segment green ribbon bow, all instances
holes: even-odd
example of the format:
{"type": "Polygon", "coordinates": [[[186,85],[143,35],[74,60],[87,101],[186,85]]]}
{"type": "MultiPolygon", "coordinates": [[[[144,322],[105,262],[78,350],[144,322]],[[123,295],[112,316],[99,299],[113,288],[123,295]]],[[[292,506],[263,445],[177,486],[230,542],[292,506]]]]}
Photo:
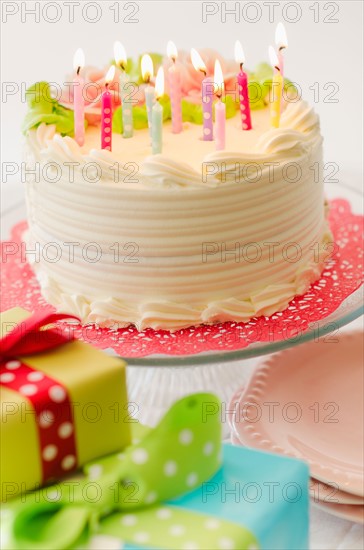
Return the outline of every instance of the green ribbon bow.
{"type": "Polygon", "coordinates": [[[87,465],[83,469],[85,476],[73,479],[23,495],[13,503],[12,541],[17,549],[36,549],[53,550],[74,548],[84,543],[94,534],[112,535],[134,544],[157,548],[251,548],[259,546],[252,533],[238,524],[181,508],[160,503],[193,490],[212,477],[221,466],[221,425],[217,414],[203,416],[207,406],[220,406],[215,395],[200,393],[182,399],[173,405],[156,428],[150,430],[141,441],[130,446],[122,453],[107,456],[87,465]]]}

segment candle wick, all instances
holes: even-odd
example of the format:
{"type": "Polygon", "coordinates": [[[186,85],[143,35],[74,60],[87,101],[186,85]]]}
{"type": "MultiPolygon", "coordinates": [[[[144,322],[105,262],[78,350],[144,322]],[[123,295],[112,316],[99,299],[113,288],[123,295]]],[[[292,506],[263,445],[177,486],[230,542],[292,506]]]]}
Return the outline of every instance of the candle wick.
{"type": "Polygon", "coordinates": [[[110,82],[106,82],[105,84],[105,88],[108,89],[109,83],[110,82]]]}
{"type": "Polygon", "coordinates": [[[206,69],[202,69],[201,67],[200,72],[202,72],[206,78],[207,74],[206,69]]]}
{"type": "Polygon", "coordinates": [[[76,72],[77,75],[78,77],[81,69],[81,66],[78,66],[77,70],[77,74],[76,72]]]}
{"type": "Polygon", "coordinates": [[[240,70],[243,71],[243,64],[245,63],[241,62],[240,65],[240,70]]]}
{"type": "Polygon", "coordinates": [[[275,69],[280,72],[280,67],[276,65],[275,64],[275,69]]]}
{"type": "Polygon", "coordinates": [[[278,51],[280,52],[286,48],[286,46],[284,45],[282,45],[280,46],[278,51]]]}

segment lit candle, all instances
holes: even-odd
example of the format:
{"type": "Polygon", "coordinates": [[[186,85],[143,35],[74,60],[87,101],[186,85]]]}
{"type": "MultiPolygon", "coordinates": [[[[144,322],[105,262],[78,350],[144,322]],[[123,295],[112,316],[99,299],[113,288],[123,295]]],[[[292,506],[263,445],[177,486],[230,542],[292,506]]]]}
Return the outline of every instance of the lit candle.
{"type": "Polygon", "coordinates": [[[240,71],[237,76],[239,95],[240,111],[241,115],[242,127],[243,130],[249,130],[252,128],[250,107],[248,91],[248,78],[247,73],[243,71],[243,66],[245,62],[245,57],[241,43],[237,40],[235,44],[235,58],[237,62],[240,66],[240,71]]]}
{"type": "Polygon", "coordinates": [[[283,50],[288,47],[288,42],[286,33],[283,23],[279,22],[276,29],[275,36],[275,40],[277,48],[277,52],[279,64],[280,72],[281,76],[284,77],[284,61],[283,50]]]}
{"type": "Polygon", "coordinates": [[[106,75],[105,80],[105,90],[102,94],[101,99],[101,148],[111,151],[112,145],[112,101],[111,94],[108,88],[109,84],[113,79],[115,74],[115,67],[113,64],[109,69],[106,75]]]}
{"type": "Polygon", "coordinates": [[[81,147],[84,143],[84,138],[85,134],[84,123],[85,118],[84,113],[84,108],[85,108],[83,95],[84,79],[80,75],[80,71],[85,63],[84,53],[82,49],[78,49],[74,56],[74,67],[76,74],[73,81],[74,87],[74,95],[73,99],[74,103],[74,133],[75,139],[81,147]]]}
{"type": "Polygon", "coordinates": [[[160,67],[157,73],[155,85],[155,90],[156,102],[152,109],[152,153],[157,154],[162,152],[162,137],[163,115],[163,107],[160,105],[159,100],[164,94],[164,72],[163,67],[160,67]]]}
{"type": "Polygon", "coordinates": [[[278,128],[280,123],[281,104],[283,84],[283,79],[280,70],[278,58],[274,48],[270,45],[269,52],[270,60],[274,70],[272,85],[271,110],[271,126],[278,128]]]}
{"type": "Polygon", "coordinates": [[[120,95],[122,106],[123,135],[124,138],[129,138],[133,136],[133,125],[132,106],[132,102],[128,88],[129,79],[126,73],[127,62],[127,58],[125,50],[122,44],[117,41],[114,45],[114,50],[115,62],[121,68],[120,82],[119,80],[120,88],[120,95]]]}
{"type": "Polygon", "coordinates": [[[195,49],[191,49],[191,60],[193,65],[196,70],[202,72],[204,75],[204,79],[202,83],[202,98],[203,120],[203,140],[212,141],[213,139],[213,125],[212,112],[214,92],[214,87],[212,82],[210,78],[206,76],[206,67],[200,55],[195,49]]]}
{"type": "Polygon", "coordinates": [[[224,90],[224,81],[221,66],[218,60],[216,60],[215,63],[214,77],[215,91],[218,101],[215,105],[215,120],[216,130],[215,134],[216,146],[216,150],[223,150],[225,147],[225,137],[226,115],[226,106],[221,100],[222,95],[224,90]]]}
{"type": "Polygon", "coordinates": [[[169,41],[167,45],[167,54],[172,62],[172,66],[168,70],[171,103],[172,125],[172,133],[180,133],[182,130],[182,108],[181,103],[182,95],[181,88],[180,71],[176,65],[176,61],[178,54],[177,48],[173,42],[169,41]]]}
{"type": "Polygon", "coordinates": [[[155,94],[154,88],[150,85],[150,81],[153,76],[153,61],[149,54],[142,55],[141,64],[142,78],[147,85],[144,90],[148,121],[149,132],[151,137],[152,127],[152,110],[154,102],[155,94]]]}

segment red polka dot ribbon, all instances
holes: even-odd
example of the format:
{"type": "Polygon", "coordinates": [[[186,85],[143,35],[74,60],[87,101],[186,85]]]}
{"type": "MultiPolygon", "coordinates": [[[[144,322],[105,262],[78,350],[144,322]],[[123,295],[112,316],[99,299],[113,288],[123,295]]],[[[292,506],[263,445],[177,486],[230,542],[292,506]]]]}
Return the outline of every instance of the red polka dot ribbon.
{"type": "Polygon", "coordinates": [[[58,478],[77,467],[77,459],[76,442],[72,407],[68,390],[63,384],[42,372],[31,367],[20,360],[19,355],[29,355],[49,350],[72,340],[73,336],[67,336],[58,330],[54,329],[40,330],[45,326],[58,320],[72,317],[64,314],[51,314],[42,312],[33,315],[18,325],[0,341],[0,381],[1,385],[17,392],[30,401],[34,410],[36,426],[38,431],[39,453],[41,464],[43,482],[58,478]]]}

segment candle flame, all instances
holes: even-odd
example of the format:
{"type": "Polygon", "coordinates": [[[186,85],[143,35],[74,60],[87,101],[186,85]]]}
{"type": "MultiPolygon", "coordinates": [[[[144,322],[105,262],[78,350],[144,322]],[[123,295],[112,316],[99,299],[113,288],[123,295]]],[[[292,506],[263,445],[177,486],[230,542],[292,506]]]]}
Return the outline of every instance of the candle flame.
{"type": "Polygon", "coordinates": [[[155,85],[155,90],[156,98],[158,99],[163,96],[164,92],[164,72],[163,67],[159,67],[156,78],[155,85]]]}
{"type": "Polygon", "coordinates": [[[111,65],[108,70],[105,77],[105,84],[107,85],[111,82],[113,81],[115,74],[115,66],[113,65],[111,65]]]}
{"type": "Polygon", "coordinates": [[[235,58],[236,62],[242,65],[245,63],[245,57],[243,49],[241,44],[239,40],[236,40],[235,45],[235,58]]]}
{"type": "Polygon", "coordinates": [[[153,63],[152,59],[149,54],[146,54],[142,56],[141,63],[141,68],[143,80],[148,83],[153,76],[153,63]]]}
{"type": "Polygon", "coordinates": [[[178,51],[173,41],[168,41],[167,46],[167,56],[174,62],[175,62],[178,56],[178,51]]]}
{"type": "Polygon", "coordinates": [[[114,44],[114,55],[115,61],[117,65],[121,66],[122,69],[125,70],[127,66],[127,57],[125,49],[121,42],[117,41],[114,44]]]}
{"type": "Polygon", "coordinates": [[[80,48],[75,52],[73,62],[74,68],[76,72],[79,72],[80,69],[84,67],[85,63],[85,58],[83,50],[80,48]]]}
{"type": "Polygon", "coordinates": [[[219,61],[215,59],[214,76],[214,91],[216,94],[220,99],[224,90],[224,80],[221,65],[219,61]]]}
{"type": "Polygon", "coordinates": [[[271,65],[278,70],[280,70],[279,63],[279,62],[275,49],[274,50],[273,46],[269,46],[269,56],[271,65]]]}
{"type": "Polygon", "coordinates": [[[278,50],[283,49],[288,47],[288,42],[285,28],[282,22],[279,22],[276,29],[275,36],[275,40],[278,50]]]}
{"type": "Polygon", "coordinates": [[[191,50],[191,60],[194,67],[197,71],[200,71],[206,74],[206,66],[201,57],[199,53],[193,47],[191,50]]]}

